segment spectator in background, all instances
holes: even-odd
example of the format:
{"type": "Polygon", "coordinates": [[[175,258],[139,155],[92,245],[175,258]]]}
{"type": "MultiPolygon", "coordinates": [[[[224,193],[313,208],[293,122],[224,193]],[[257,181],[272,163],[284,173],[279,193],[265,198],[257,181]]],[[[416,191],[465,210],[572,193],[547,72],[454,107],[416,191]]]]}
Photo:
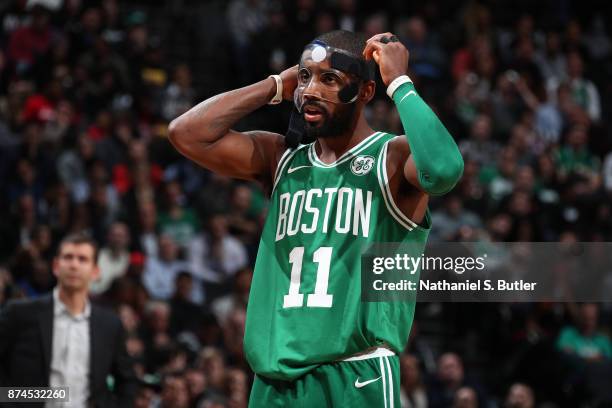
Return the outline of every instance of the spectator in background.
{"type": "Polygon", "coordinates": [[[444,408],[453,405],[453,401],[463,404],[465,399],[465,407],[473,407],[472,402],[471,393],[476,392],[478,404],[476,406],[486,407],[486,398],[482,389],[479,385],[470,381],[466,380],[462,360],[457,354],[450,352],[441,355],[438,360],[438,371],[430,386],[427,386],[429,406],[431,408],[444,408]]]}
{"type": "Polygon", "coordinates": [[[491,165],[485,166],[480,171],[479,176],[480,182],[487,187],[489,197],[495,204],[500,201],[503,197],[512,192],[513,186],[513,181],[517,167],[515,150],[511,146],[507,146],[502,149],[495,166],[491,165]]]}
{"type": "Polygon", "coordinates": [[[200,407],[204,405],[202,403],[208,394],[207,389],[207,378],[204,371],[192,366],[188,368],[185,372],[184,376],[187,383],[188,388],[189,392],[189,397],[191,402],[190,407],[200,407]]]}
{"type": "Polygon", "coordinates": [[[185,64],[179,64],[174,69],[173,81],[166,88],[164,96],[162,100],[163,104],[161,108],[163,118],[169,122],[191,108],[195,100],[195,92],[191,85],[192,80],[189,66],[185,64]]]}
{"type": "Polygon", "coordinates": [[[419,367],[419,363],[416,357],[404,353],[400,358],[401,376],[400,378],[401,382],[400,394],[401,408],[427,408],[428,405],[426,391],[423,384],[419,367]]]}
{"type": "Polygon", "coordinates": [[[176,275],[175,286],[175,292],[170,301],[171,316],[170,319],[170,331],[173,336],[184,331],[194,331],[202,313],[201,309],[198,305],[191,301],[191,295],[193,291],[193,278],[190,272],[182,271],[176,275]]]}
{"type": "Polygon", "coordinates": [[[237,184],[234,188],[231,194],[230,203],[230,211],[226,214],[229,231],[247,246],[254,245],[259,229],[258,224],[256,220],[256,216],[252,213],[253,197],[253,193],[250,187],[244,184],[237,184]]]}
{"type": "Polygon", "coordinates": [[[72,199],[77,203],[82,203],[86,201],[90,193],[90,187],[87,177],[87,169],[92,164],[95,159],[95,145],[93,140],[85,134],[81,134],[77,140],[77,148],[64,151],[59,157],[57,163],[57,171],[60,178],[64,185],[69,189],[72,199]]]}
{"type": "Polygon", "coordinates": [[[124,344],[125,335],[120,319],[113,314],[88,301],[88,285],[99,273],[96,261],[97,249],[95,244],[89,237],[82,235],[72,235],[64,238],[60,244],[57,256],[54,261],[53,269],[59,284],[52,293],[38,299],[11,303],[0,313],[0,386],[53,387],[66,386],[70,388],[70,402],[78,406],[89,405],[131,407],[136,385],[133,371],[124,344]],[[114,377],[115,385],[112,391],[107,387],[106,380],[110,374],[114,377]]]}
{"type": "Polygon", "coordinates": [[[7,56],[9,61],[14,65],[16,74],[22,77],[26,76],[40,57],[48,51],[52,43],[53,31],[50,22],[50,10],[42,4],[28,6],[31,17],[31,21],[29,25],[17,29],[13,31],[9,39],[7,56]]]}
{"type": "Polygon", "coordinates": [[[581,55],[577,50],[573,50],[566,53],[567,77],[562,78],[558,81],[554,79],[548,79],[547,87],[549,94],[549,99],[556,100],[570,122],[579,122],[585,125],[598,122],[601,118],[601,105],[599,92],[593,82],[583,76],[584,70],[584,63],[581,55]]]}
{"type": "Polygon", "coordinates": [[[451,193],[445,197],[443,209],[434,211],[432,215],[432,223],[436,222],[436,228],[432,233],[432,240],[445,241],[452,241],[457,238],[459,231],[462,227],[480,228],[482,225],[478,216],[472,212],[463,208],[463,203],[459,195],[451,193]]]}
{"type": "Polygon", "coordinates": [[[428,80],[427,84],[440,80],[442,76],[442,69],[446,62],[445,54],[440,46],[436,37],[428,31],[427,24],[423,18],[419,16],[414,16],[399,24],[398,31],[398,35],[400,40],[410,52],[410,70],[421,80],[428,80]]]}
{"type": "Polygon", "coordinates": [[[223,394],[224,384],[227,370],[226,369],[226,365],[221,351],[214,347],[204,347],[200,352],[197,359],[196,364],[197,367],[205,372],[207,376],[208,389],[210,390],[211,395],[218,394],[223,394]]]}
{"type": "Polygon", "coordinates": [[[510,388],[507,395],[504,403],[503,408],[535,408],[535,402],[534,398],[533,391],[529,386],[521,383],[514,383],[510,388]]]}
{"type": "Polygon", "coordinates": [[[216,317],[218,322],[222,325],[228,320],[232,310],[239,308],[246,309],[249,295],[253,272],[250,267],[245,267],[237,272],[234,278],[232,293],[216,299],[212,302],[211,307],[212,311],[216,317]]]}
{"type": "Polygon", "coordinates": [[[90,292],[95,295],[99,295],[107,291],[114,280],[125,275],[129,266],[130,254],[128,250],[130,242],[130,237],[128,228],[124,223],[116,222],[111,225],[107,237],[107,246],[101,248],[98,259],[98,263],[100,270],[100,274],[97,280],[93,281],[90,287],[90,292]]]}
{"type": "Polygon", "coordinates": [[[601,116],[601,108],[599,92],[594,84],[588,79],[584,78],[583,73],[584,69],[583,58],[577,51],[570,51],[567,55],[567,68],[569,83],[571,88],[573,100],[587,113],[591,121],[595,123],[600,121],[601,116]]]}
{"type": "Polygon", "coordinates": [[[580,174],[596,182],[597,177],[600,165],[599,159],[589,150],[588,143],[588,128],[580,125],[576,125],[568,130],[566,137],[566,142],[556,151],[555,160],[561,180],[565,180],[570,174],[575,173],[580,174]]]}
{"type": "Polygon", "coordinates": [[[488,165],[494,163],[499,147],[498,143],[491,139],[492,128],[491,119],[488,115],[481,114],[475,118],[471,125],[469,139],[460,142],[459,147],[463,156],[475,161],[481,165],[488,165]]]}
{"type": "Polygon", "coordinates": [[[175,290],[174,285],[177,274],[183,270],[188,270],[188,265],[183,261],[178,258],[178,247],[172,238],[168,235],[162,234],[159,238],[159,255],[156,257],[147,257],[142,278],[142,282],[153,299],[166,300],[170,298],[175,290]]]}
{"type": "Polygon", "coordinates": [[[159,255],[157,230],[157,209],[154,201],[144,200],[139,205],[138,220],[138,224],[135,228],[137,236],[137,247],[148,257],[156,257],[159,255]]]}
{"type": "Polygon", "coordinates": [[[167,352],[173,345],[169,330],[170,328],[170,315],[171,313],[170,306],[164,301],[153,300],[146,303],[144,313],[143,325],[141,327],[140,338],[144,340],[146,366],[147,372],[156,372],[162,365],[167,357],[167,352]]]}
{"type": "Polygon", "coordinates": [[[463,387],[458,389],[455,395],[453,402],[452,408],[477,408],[479,407],[477,395],[474,389],[467,387],[463,387]]]}
{"type": "Polygon", "coordinates": [[[575,325],[566,327],[561,332],[557,340],[557,348],[568,355],[575,356],[586,361],[594,362],[612,358],[612,344],[609,338],[599,330],[599,306],[593,303],[585,303],[580,306],[578,315],[576,317],[575,325]]]}
{"type": "Polygon", "coordinates": [[[231,368],[227,370],[227,374],[225,380],[225,387],[226,395],[228,395],[228,402],[229,406],[239,408],[246,408],[248,403],[248,389],[247,376],[243,370],[238,368],[231,368]]]}
{"type": "Polygon", "coordinates": [[[253,37],[264,29],[267,23],[266,8],[269,3],[265,0],[232,0],[229,4],[227,10],[227,21],[233,45],[233,50],[236,62],[240,70],[240,74],[241,82],[245,83],[250,80],[250,60],[252,43],[253,37]]]}
{"type": "Polygon", "coordinates": [[[187,382],[183,376],[177,374],[173,375],[169,375],[164,378],[162,382],[162,388],[158,408],[189,408],[189,392],[187,382]]]}
{"type": "Polygon", "coordinates": [[[604,160],[603,171],[603,180],[605,189],[608,195],[612,195],[612,152],[607,154],[604,160]]]}
{"type": "Polygon", "coordinates": [[[561,36],[559,32],[555,30],[547,30],[546,35],[545,44],[543,48],[538,49],[535,53],[534,57],[534,61],[538,66],[543,77],[548,81],[560,81],[567,76],[566,58],[563,52],[562,45],[561,36]]]}
{"type": "Polygon", "coordinates": [[[194,274],[210,288],[210,301],[215,298],[229,286],[230,280],[238,270],[245,267],[248,261],[248,256],[243,244],[228,233],[227,217],[221,213],[213,216],[208,220],[208,234],[201,234],[192,240],[188,249],[190,267],[194,274]]]}
{"type": "Polygon", "coordinates": [[[184,196],[181,185],[178,181],[171,181],[166,184],[165,189],[166,208],[158,217],[158,228],[160,233],[171,237],[176,244],[182,249],[186,249],[198,230],[199,224],[196,216],[192,209],[187,206],[185,194],[184,196]]]}

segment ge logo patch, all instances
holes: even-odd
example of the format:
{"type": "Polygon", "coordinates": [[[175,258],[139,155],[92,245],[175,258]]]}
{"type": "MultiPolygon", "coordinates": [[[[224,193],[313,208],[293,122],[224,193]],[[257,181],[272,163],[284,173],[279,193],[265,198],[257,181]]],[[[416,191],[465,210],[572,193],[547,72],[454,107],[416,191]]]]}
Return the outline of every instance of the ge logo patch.
{"type": "Polygon", "coordinates": [[[356,156],[351,162],[351,171],[356,175],[361,176],[365,175],[370,172],[373,168],[375,160],[372,156],[356,156]]]}

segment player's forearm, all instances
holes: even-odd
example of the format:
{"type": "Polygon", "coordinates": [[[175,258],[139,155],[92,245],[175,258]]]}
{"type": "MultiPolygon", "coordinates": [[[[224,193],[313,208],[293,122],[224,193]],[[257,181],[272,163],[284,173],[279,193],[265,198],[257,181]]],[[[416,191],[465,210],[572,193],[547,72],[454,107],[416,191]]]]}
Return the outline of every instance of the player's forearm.
{"type": "Polygon", "coordinates": [[[213,143],[226,134],[235,123],[245,116],[268,103],[276,91],[276,84],[273,79],[268,78],[254,84],[214,96],[200,103],[170,123],[169,132],[172,142],[176,144],[187,143],[213,143]]]}
{"type": "Polygon", "coordinates": [[[419,182],[423,190],[433,195],[444,194],[451,190],[462,176],[464,164],[457,145],[450,134],[435,114],[416,92],[412,83],[404,83],[392,94],[411,149],[411,153],[417,169],[419,182]]]}

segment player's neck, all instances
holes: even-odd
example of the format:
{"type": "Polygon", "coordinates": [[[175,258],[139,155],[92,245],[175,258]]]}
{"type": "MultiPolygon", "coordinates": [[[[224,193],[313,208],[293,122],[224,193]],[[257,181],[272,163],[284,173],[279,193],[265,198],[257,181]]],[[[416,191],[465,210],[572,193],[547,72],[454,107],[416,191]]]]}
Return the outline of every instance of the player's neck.
{"type": "Polygon", "coordinates": [[[334,161],[347,151],[374,133],[373,129],[369,125],[365,119],[365,118],[362,112],[358,118],[354,127],[348,129],[346,133],[337,137],[325,138],[318,138],[315,146],[319,157],[323,162],[330,163],[334,161]]]}

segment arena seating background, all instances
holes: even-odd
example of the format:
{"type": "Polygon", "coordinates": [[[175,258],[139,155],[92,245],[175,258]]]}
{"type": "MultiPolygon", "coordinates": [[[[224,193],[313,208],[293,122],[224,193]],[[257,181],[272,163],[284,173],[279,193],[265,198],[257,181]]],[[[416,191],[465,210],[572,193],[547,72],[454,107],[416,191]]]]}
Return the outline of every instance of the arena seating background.
{"type": "MultiPolygon", "coordinates": [[[[341,27],[369,34],[393,31],[410,51],[410,75],[421,95],[428,101],[457,140],[465,159],[465,174],[453,193],[430,200],[434,226],[430,240],[563,241],[612,241],[612,128],[608,119],[612,113],[612,44],[604,1],[406,1],[311,0],[153,1],[9,0],[0,5],[0,307],[11,298],[40,296],[55,286],[50,264],[59,238],[72,231],[88,230],[100,244],[103,279],[92,288],[95,299],[117,310],[129,334],[127,345],[143,384],[137,404],[161,398],[162,406],[245,406],[252,377],[241,348],[251,270],[267,203],[260,186],[212,175],[181,157],[166,140],[168,122],[198,102],[217,93],[257,81],[296,63],[302,47],[320,33],[341,27]]],[[[607,352],[596,362],[564,352],[558,340],[563,331],[589,327],[609,333],[612,328],[612,307],[548,303],[520,304],[419,304],[407,356],[403,361],[404,388],[410,395],[427,395],[430,407],[526,407],[530,405],[505,405],[512,384],[523,383],[534,393],[538,407],[610,406],[612,346],[607,336],[607,352]]],[[[403,134],[401,123],[379,80],[377,96],[366,111],[373,128],[403,134]]],[[[291,106],[265,107],[236,126],[242,130],[259,128],[283,133],[291,106]]]]}

